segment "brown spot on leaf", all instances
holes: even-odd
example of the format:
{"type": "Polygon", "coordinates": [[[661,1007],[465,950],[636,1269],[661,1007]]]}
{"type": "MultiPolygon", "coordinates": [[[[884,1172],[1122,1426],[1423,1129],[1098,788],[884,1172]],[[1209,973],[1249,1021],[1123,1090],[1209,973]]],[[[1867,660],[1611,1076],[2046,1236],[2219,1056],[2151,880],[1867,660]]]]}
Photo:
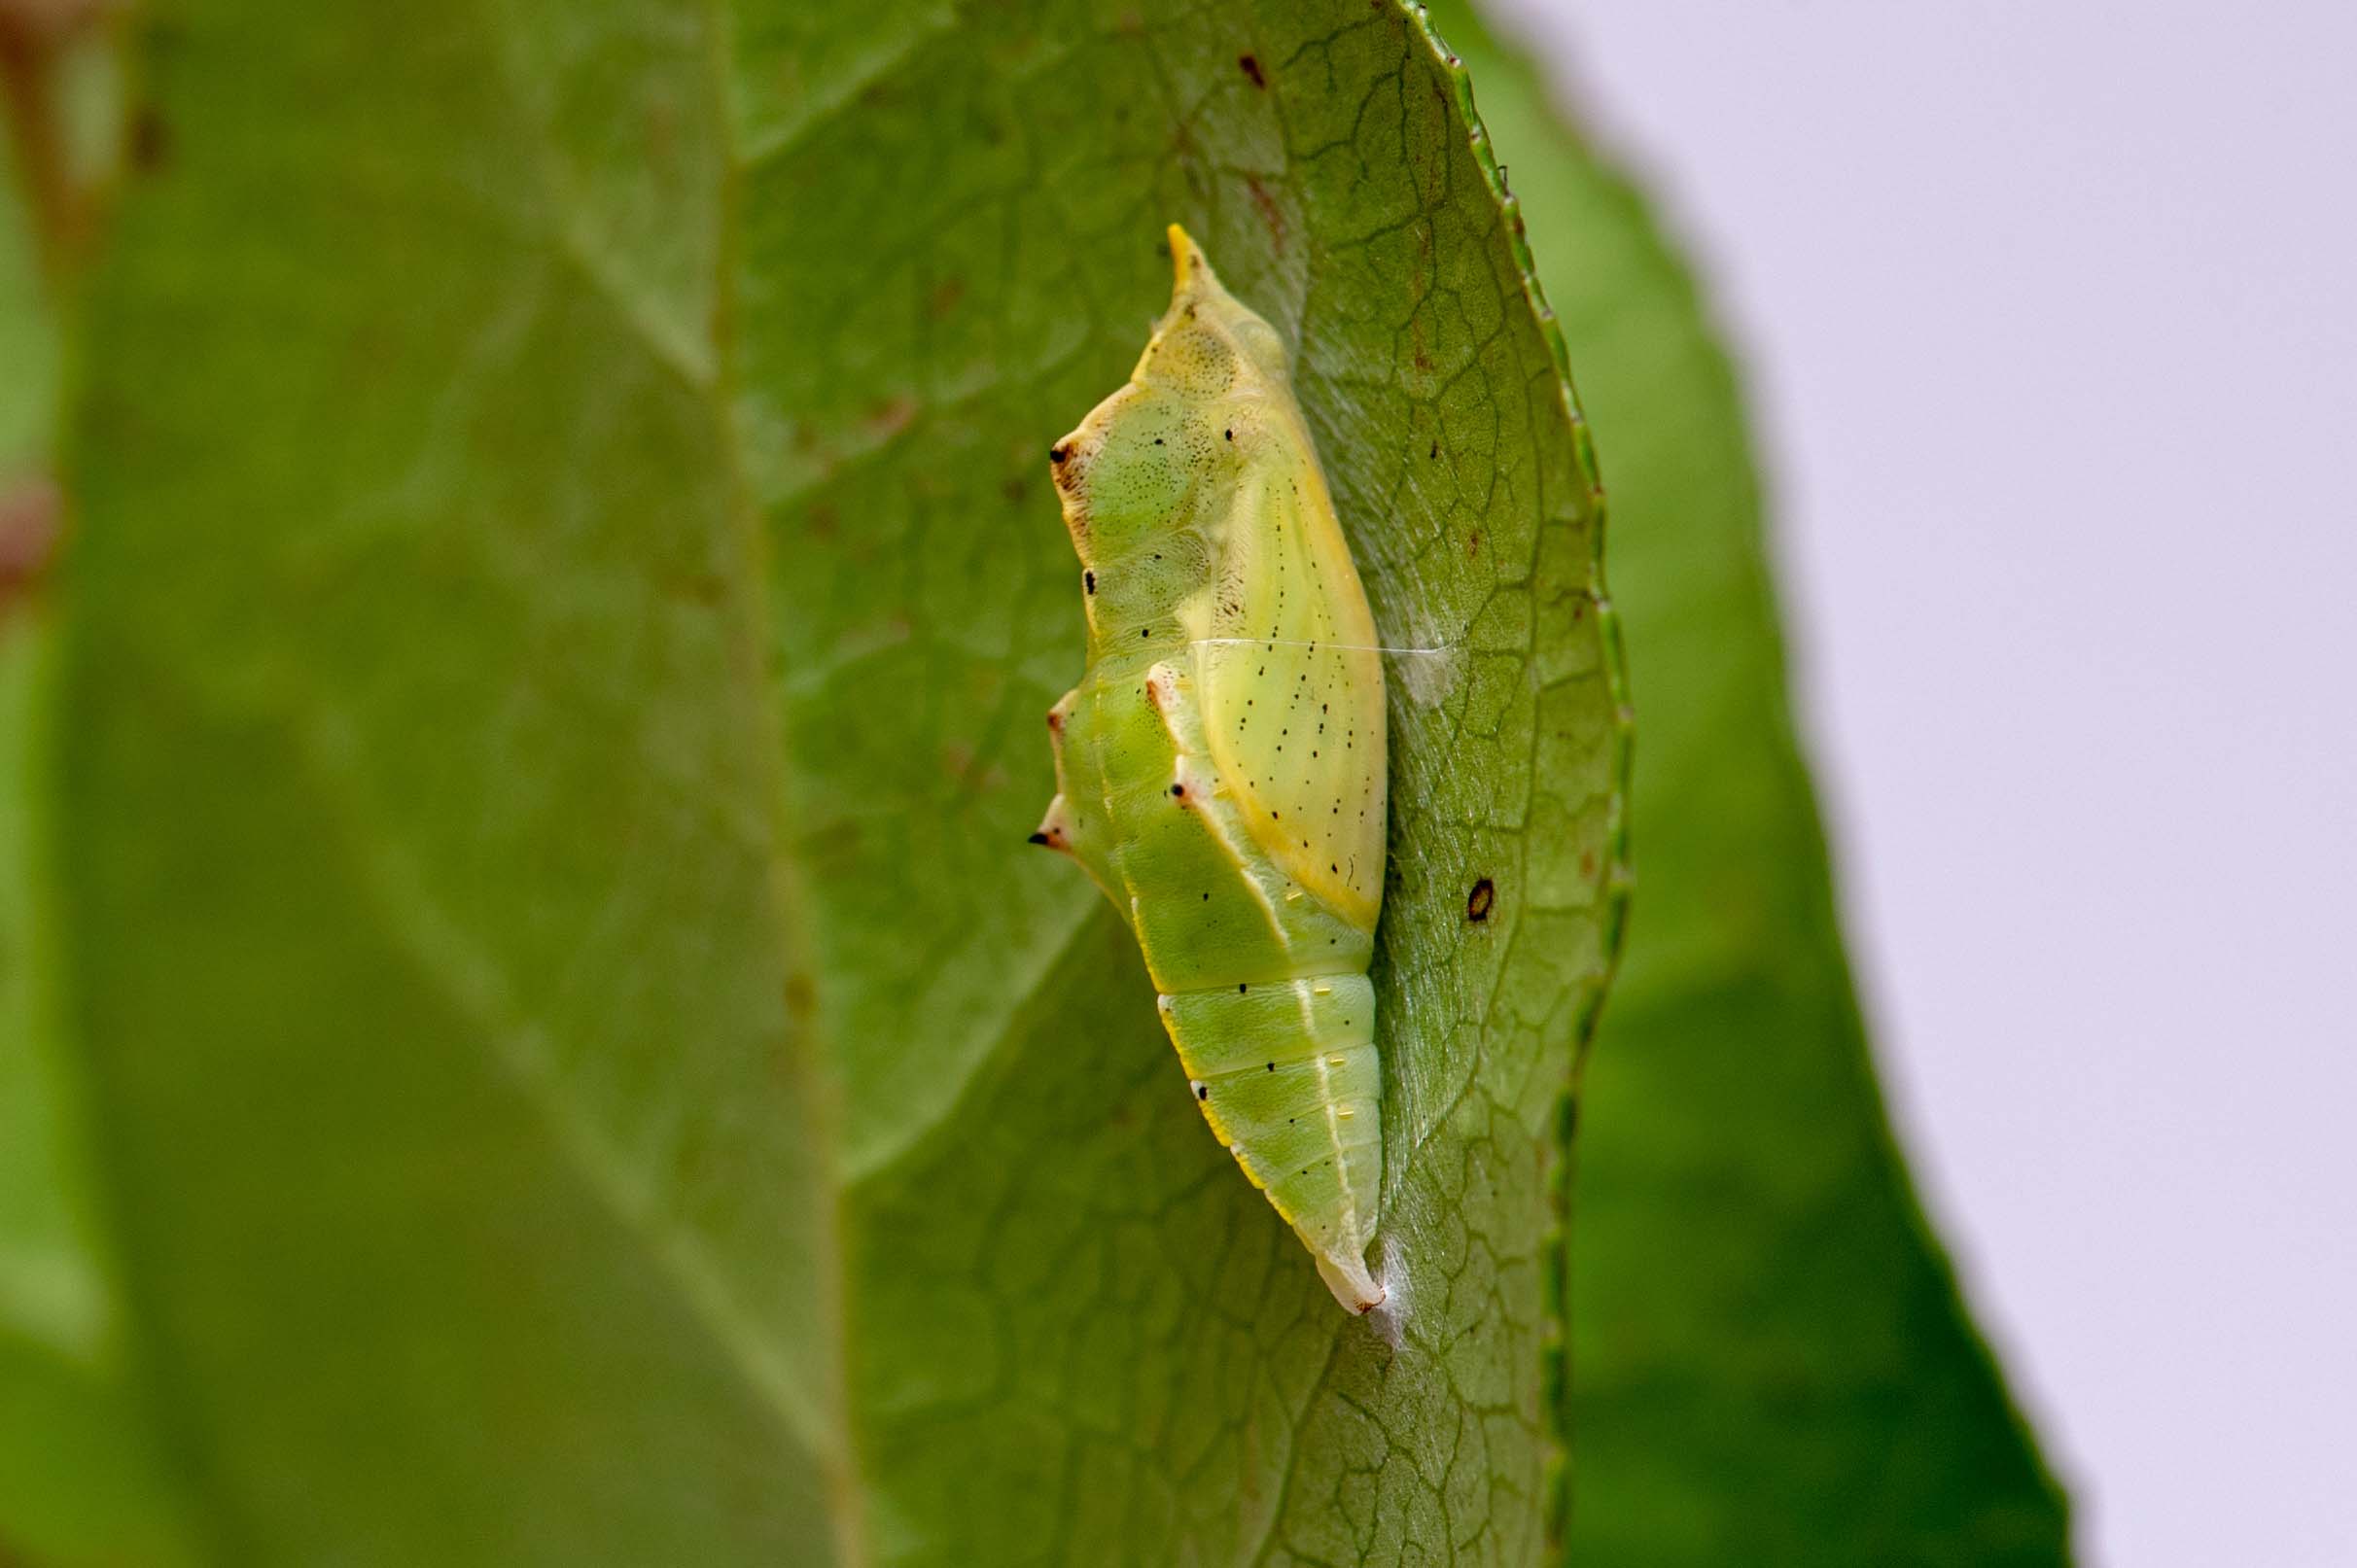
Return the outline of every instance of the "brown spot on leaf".
{"type": "Polygon", "coordinates": [[[1256,175],[1247,175],[1248,191],[1270,233],[1273,252],[1281,256],[1284,251],[1288,226],[1282,208],[1256,175]]]}
{"type": "Polygon", "coordinates": [[[52,43],[64,40],[98,19],[105,9],[99,0],[0,0],[0,31],[52,43]]]}
{"type": "Polygon", "coordinates": [[[1239,67],[1257,88],[1266,88],[1266,79],[1257,59],[1250,52],[1238,56],[1239,67]]]}
{"type": "Polygon", "coordinates": [[[1469,922],[1479,923],[1487,921],[1495,905],[1495,893],[1494,882],[1490,877],[1482,877],[1473,887],[1467,900],[1466,915],[1469,922]]]}
{"type": "Polygon", "coordinates": [[[913,399],[903,396],[882,401],[868,410],[867,423],[872,436],[879,440],[888,440],[904,431],[915,421],[919,407],[913,399]]]}
{"type": "Polygon", "coordinates": [[[799,1022],[807,1019],[815,1009],[815,986],[807,974],[797,970],[788,975],[784,987],[784,1000],[789,1019],[799,1022]]]}
{"type": "Polygon", "coordinates": [[[934,319],[940,319],[949,315],[963,297],[966,288],[964,280],[955,278],[945,280],[933,288],[928,299],[928,310],[934,319]]]}
{"type": "Polygon", "coordinates": [[[134,117],[128,133],[127,154],[129,165],[137,174],[157,173],[169,163],[171,151],[169,130],[156,106],[150,104],[141,106],[134,117]]]}
{"type": "Polygon", "coordinates": [[[56,485],[45,476],[27,476],[0,488],[0,612],[37,587],[53,557],[58,535],[61,501],[56,485]]]}
{"type": "Polygon", "coordinates": [[[61,270],[92,236],[96,204],[89,181],[78,173],[67,129],[72,121],[61,102],[66,91],[64,63],[76,35],[98,20],[102,9],[96,0],[0,0],[0,136],[14,143],[12,161],[44,266],[61,270]]]}

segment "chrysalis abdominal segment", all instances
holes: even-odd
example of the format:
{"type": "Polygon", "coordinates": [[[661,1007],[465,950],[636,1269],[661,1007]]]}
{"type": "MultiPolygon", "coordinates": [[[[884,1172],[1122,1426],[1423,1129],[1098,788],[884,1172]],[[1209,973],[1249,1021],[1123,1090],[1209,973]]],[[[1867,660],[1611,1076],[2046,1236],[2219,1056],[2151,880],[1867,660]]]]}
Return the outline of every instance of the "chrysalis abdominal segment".
{"type": "MultiPolygon", "coordinates": [[[[1379,654],[1390,684],[1413,707],[1429,707],[1440,701],[1455,686],[1454,678],[1469,645],[1460,640],[1429,645],[1376,645],[1369,646],[1333,645],[1347,652],[1379,654]]],[[[1311,650],[1322,645],[1246,639],[1204,639],[1203,645],[1261,646],[1271,652],[1289,646],[1311,650]]]]}
{"type": "Polygon", "coordinates": [[[1386,819],[1385,653],[1290,383],[1286,351],[1273,328],[1227,294],[1189,236],[1173,226],[1174,296],[1129,380],[1050,450],[1051,468],[1081,569],[1088,653],[1082,680],[1049,712],[1059,791],[1033,840],[1073,855],[1108,894],[1137,935],[1193,1096],[1214,1132],[1315,1255],[1321,1276],[1346,1308],[1365,1312],[1385,1300],[1364,1260],[1377,1227],[1382,1164],[1381,1085],[1368,969],[1383,889],[1386,819]]]}

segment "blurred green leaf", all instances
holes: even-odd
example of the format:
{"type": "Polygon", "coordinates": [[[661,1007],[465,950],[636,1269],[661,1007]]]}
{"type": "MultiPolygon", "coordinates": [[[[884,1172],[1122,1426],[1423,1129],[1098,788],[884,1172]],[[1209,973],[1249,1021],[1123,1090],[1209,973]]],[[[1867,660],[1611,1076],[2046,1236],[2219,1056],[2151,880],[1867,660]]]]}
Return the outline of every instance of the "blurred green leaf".
{"type": "Polygon", "coordinates": [[[1582,1092],[1571,1304],[1576,1456],[1570,1560],[1618,1568],[1716,1564],[2052,1564],[2066,1560],[2064,1507],[1962,1307],[1890,1139],[1845,959],[1817,810],[1793,735],[1754,467],[1735,378],[1689,273],[1624,179],[1554,112],[1532,71],[1495,48],[1458,3],[1434,8],[1479,83],[1482,112],[1505,157],[1607,462],[1614,592],[1635,652],[1642,728],[1632,811],[1642,869],[1628,951],[1582,1092]]]}
{"type": "Polygon", "coordinates": [[[59,743],[64,1006],[149,1389],[220,1562],[1529,1562],[1555,1502],[1558,1117],[1614,932],[1622,706],[1596,586],[1592,465],[1458,73],[1391,0],[1100,8],[1075,4],[477,4],[199,11],[164,0],[139,63],[137,167],[92,287],[68,472],[77,517],[59,743]],[[1023,844],[1051,787],[1041,713],[1080,669],[1076,575],[1045,478],[1044,446],[1122,378],[1168,289],[1157,235],[1185,221],[1238,291],[1299,343],[1298,385],[1388,636],[1450,653],[1403,659],[1393,685],[1394,869],[1384,934],[1389,1322],[1340,1315],[1297,1244],[1200,1126],[1127,935],[1081,876],[1023,844]]]}
{"type": "Polygon", "coordinates": [[[10,144],[0,139],[0,1562],[20,1557],[47,1564],[179,1562],[172,1489],[141,1403],[97,1217],[71,1064],[56,1030],[51,758],[54,629],[44,583],[59,522],[51,467],[58,372],[57,332],[10,144]]]}
{"type": "Polygon", "coordinates": [[[53,427],[57,367],[54,325],[44,290],[37,246],[15,144],[0,136],[0,365],[8,367],[0,379],[0,473],[18,481],[38,466],[50,444],[53,427]]]}
{"type": "Polygon", "coordinates": [[[182,1562],[175,1490],[129,1363],[123,1324],[96,1218],[73,1078],[54,1026],[46,830],[56,809],[46,779],[53,632],[39,607],[0,604],[0,1562],[12,1552],[43,1565],[182,1562]]]}

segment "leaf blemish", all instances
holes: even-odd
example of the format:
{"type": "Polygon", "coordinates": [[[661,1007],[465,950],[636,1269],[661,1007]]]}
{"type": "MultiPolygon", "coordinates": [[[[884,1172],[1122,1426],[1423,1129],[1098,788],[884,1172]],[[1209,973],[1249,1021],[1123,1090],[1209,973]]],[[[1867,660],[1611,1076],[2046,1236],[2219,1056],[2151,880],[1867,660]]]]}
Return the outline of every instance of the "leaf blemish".
{"type": "Polygon", "coordinates": [[[1466,917],[1469,922],[1479,923],[1487,921],[1494,907],[1495,895],[1493,879],[1485,876],[1477,881],[1468,896],[1466,917]]]}
{"type": "Polygon", "coordinates": [[[158,109],[152,104],[142,106],[133,120],[129,138],[128,159],[133,171],[143,174],[157,172],[168,162],[170,155],[170,140],[166,126],[158,109]]]}
{"type": "Polygon", "coordinates": [[[10,491],[0,494],[0,613],[5,613],[12,600],[36,588],[53,560],[61,529],[62,499],[56,485],[46,478],[36,477],[10,491]]]}

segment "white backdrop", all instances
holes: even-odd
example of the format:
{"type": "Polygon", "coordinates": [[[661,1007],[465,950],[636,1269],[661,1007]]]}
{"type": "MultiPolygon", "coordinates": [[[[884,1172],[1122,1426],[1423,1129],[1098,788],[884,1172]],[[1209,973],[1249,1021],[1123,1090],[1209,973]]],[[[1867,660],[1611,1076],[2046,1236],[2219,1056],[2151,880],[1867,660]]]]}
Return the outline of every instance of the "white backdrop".
{"type": "Polygon", "coordinates": [[[1894,4],[1875,0],[1490,0],[1647,185],[1703,266],[1754,395],[1812,753],[1832,815],[1849,926],[1894,1111],[1969,1291],[2075,1496],[2084,1559],[2110,1568],[2350,1568],[2357,1563],[2357,4],[1894,4]]]}

